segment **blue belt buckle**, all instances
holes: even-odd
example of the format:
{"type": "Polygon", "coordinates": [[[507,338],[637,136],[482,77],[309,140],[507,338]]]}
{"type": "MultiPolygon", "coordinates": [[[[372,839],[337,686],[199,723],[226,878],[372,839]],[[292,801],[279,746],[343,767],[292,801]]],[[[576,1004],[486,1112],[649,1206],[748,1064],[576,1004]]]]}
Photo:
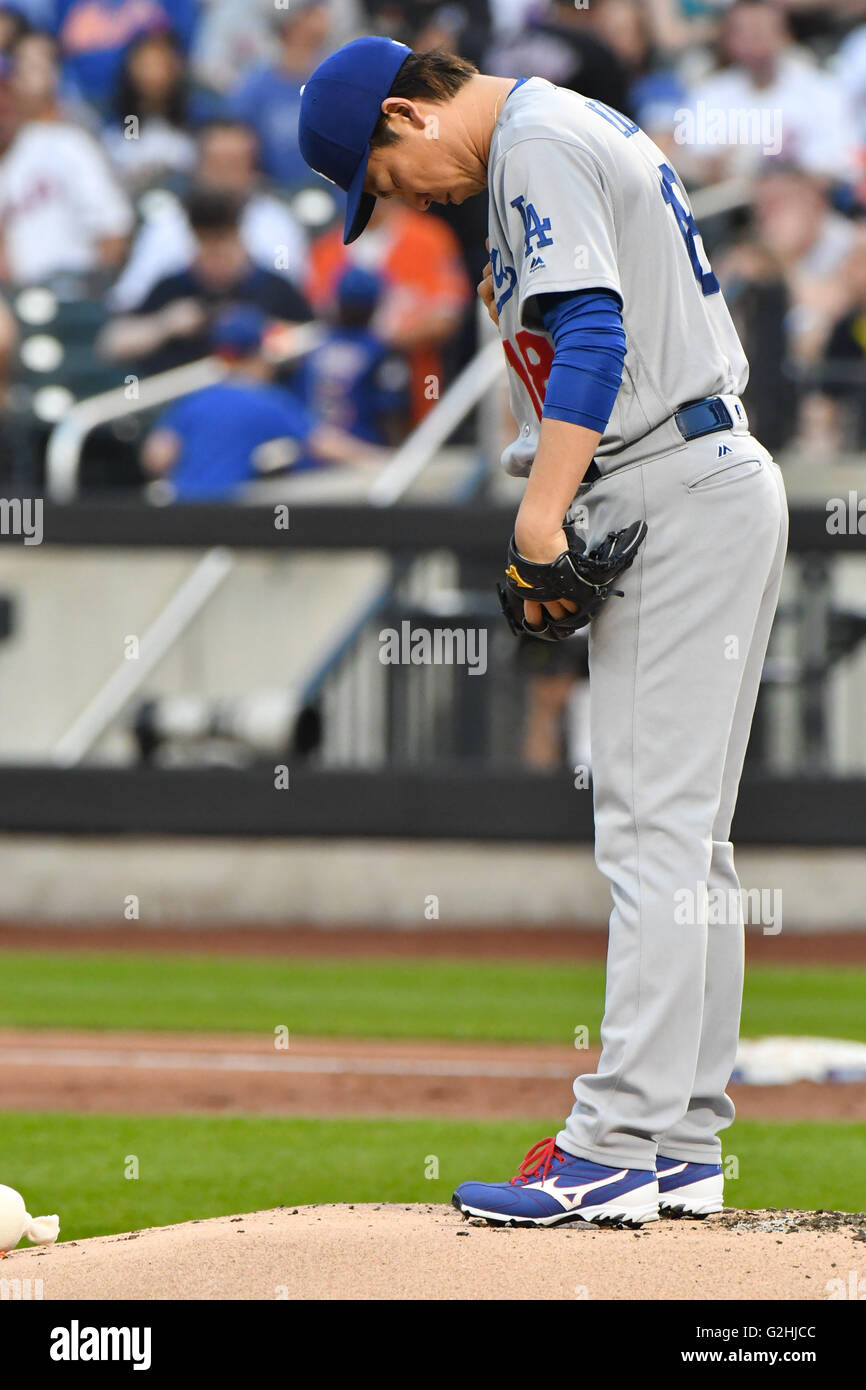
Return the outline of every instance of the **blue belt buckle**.
{"type": "Polygon", "coordinates": [[[733,428],[735,423],[727,406],[717,395],[682,407],[675,415],[676,422],[684,438],[689,441],[720,430],[733,428]]]}

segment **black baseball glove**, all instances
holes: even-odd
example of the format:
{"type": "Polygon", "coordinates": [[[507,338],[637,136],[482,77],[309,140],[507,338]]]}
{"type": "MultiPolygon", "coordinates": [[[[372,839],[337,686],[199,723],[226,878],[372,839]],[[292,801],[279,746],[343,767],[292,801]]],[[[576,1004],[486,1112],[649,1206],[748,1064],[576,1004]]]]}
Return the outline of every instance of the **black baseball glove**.
{"type": "Polygon", "coordinates": [[[612,532],[592,551],[587,552],[585,543],[573,526],[564,525],[568,547],[556,560],[549,563],[537,563],[526,560],[517,550],[513,534],[508,547],[504,586],[496,584],[503,612],[513,632],[518,635],[527,634],[545,641],[560,641],[586,625],[612,594],[622,595],[622,591],[613,588],[614,583],[631,564],[647,532],[646,523],[638,521],[616,532],[612,532]],[[577,605],[576,610],[554,619],[543,609],[544,626],[535,629],[525,622],[523,605],[525,601],[544,602],[568,600],[577,605]]]}

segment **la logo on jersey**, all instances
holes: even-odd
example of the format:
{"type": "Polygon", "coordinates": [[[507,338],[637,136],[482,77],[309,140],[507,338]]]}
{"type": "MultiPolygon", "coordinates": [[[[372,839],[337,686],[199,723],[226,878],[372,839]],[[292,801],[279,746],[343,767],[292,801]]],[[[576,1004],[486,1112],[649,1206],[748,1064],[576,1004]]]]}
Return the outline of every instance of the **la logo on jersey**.
{"type": "MultiPolygon", "coordinates": [[[[533,203],[526,203],[523,195],[511,200],[510,206],[517,209],[522,219],[524,234],[524,253],[525,257],[532,255],[534,251],[554,244],[553,237],[547,235],[551,227],[550,219],[540,217],[533,203]]],[[[538,268],[533,264],[530,269],[538,268]]]]}

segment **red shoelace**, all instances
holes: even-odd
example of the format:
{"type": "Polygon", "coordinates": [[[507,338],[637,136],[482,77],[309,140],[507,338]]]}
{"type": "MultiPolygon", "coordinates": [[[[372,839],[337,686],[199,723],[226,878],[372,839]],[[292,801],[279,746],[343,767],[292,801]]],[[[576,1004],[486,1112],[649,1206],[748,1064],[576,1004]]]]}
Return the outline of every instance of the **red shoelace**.
{"type": "Polygon", "coordinates": [[[529,1150],[521,1164],[517,1175],[510,1180],[510,1185],[514,1185],[522,1181],[525,1182],[539,1174],[542,1182],[546,1177],[552,1164],[557,1159],[564,1158],[564,1154],[557,1148],[553,1137],[549,1137],[539,1141],[529,1150]]]}

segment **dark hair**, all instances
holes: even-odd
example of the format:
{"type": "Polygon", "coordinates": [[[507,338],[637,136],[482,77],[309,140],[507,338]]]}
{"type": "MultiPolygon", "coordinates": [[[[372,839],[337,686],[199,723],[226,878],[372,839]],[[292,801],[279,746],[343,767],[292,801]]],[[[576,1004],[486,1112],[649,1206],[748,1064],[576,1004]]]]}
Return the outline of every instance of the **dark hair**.
{"type": "Polygon", "coordinates": [[[47,31],[32,27],[25,22],[26,26],[16,33],[7,51],[7,55],[13,59],[17,59],[19,51],[28,41],[35,40],[46,44],[51,48],[54,61],[59,65],[61,58],[61,48],[59,40],[47,31]]]}
{"type": "Polygon", "coordinates": [[[196,125],[194,132],[195,137],[200,149],[209,136],[226,131],[243,133],[250,141],[253,146],[253,163],[258,170],[261,166],[261,141],[258,131],[246,121],[229,116],[214,116],[196,125]]]}
{"type": "Polygon", "coordinates": [[[364,328],[370,323],[376,308],[375,304],[351,301],[347,303],[337,303],[333,310],[335,322],[342,327],[355,328],[364,328]]]}
{"type": "MultiPolygon", "coordinates": [[[[424,99],[435,102],[444,102],[452,98],[478,71],[474,64],[465,59],[441,50],[432,50],[418,53],[411,52],[400,68],[387,95],[410,100],[424,99]]],[[[371,148],[381,147],[397,143],[400,138],[388,125],[388,117],[381,114],[370,139],[371,148]]]]}
{"type": "Polygon", "coordinates": [[[195,135],[198,140],[206,139],[208,135],[221,131],[240,131],[256,142],[259,138],[258,133],[254,127],[244,120],[230,116],[216,115],[196,124],[195,135]]]}
{"type": "Polygon", "coordinates": [[[8,57],[13,54],[16,44],[24,37],[38,31],[34,29],[26,18],[18,11],[9,7],[5,4],[0,4],[0,9],[4,18],[11,23],[12,29],[4,52],[8,57]]]}
{"type": "Polygon", "coordinates": [[[756,9],[773,10],[782,19],[784,27],[790,29],[790,22],[787,13],[771,0],[732,0],[721,17],[724,22],[734,10],[752,10],[756,9]]]}
{"type": "Polygon", "coordinates": [[[175,33],[167,28],[141,34],[131,42],[125,53],[116,88],[113,104],[114,114],[121,121],[132,114],[143,120],[148,113],[142,109],[140,92],[132,74],[135,56],[144,47],[155,42],[165,44],[180,61],[181,70],[167,95],[164,109],[161,113],[170,124],[176,127],[185,127],[187,120],[187,110],[189,93],[185,53],[175,33]]]}
{"type": "Polygon", "coordinates": [[[229,193],[204,187],[194,187],[186,197],[186,209],[190,224],[194,232],[203,233],[224,232],[237,229],[242,208],[242,200],[229,193]]]}

